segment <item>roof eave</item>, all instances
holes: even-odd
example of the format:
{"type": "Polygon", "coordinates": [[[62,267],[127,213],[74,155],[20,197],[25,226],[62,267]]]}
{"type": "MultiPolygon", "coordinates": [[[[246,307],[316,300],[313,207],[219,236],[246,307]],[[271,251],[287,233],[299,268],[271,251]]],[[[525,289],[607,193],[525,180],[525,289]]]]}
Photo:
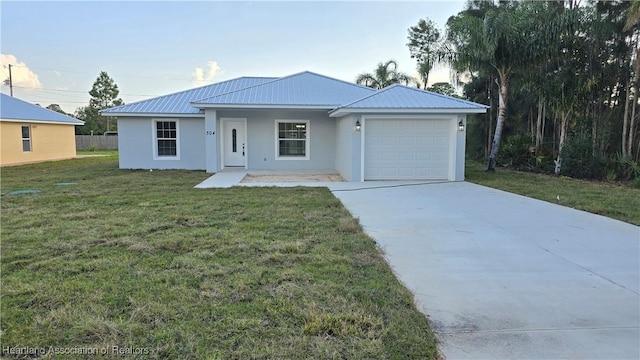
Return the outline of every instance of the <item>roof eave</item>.
{"type": "Polygon", "coordinates": [[[487,108],[339,108],[329,113],[329,117],[338,117],[351,114],[430,114],[479,114],[486,113],[487,108]]]}
{"type": "Polygon", "coordinates": [[[45,124],[68,125],[76,125],[80,126],[85,124],[85,122],[81,120],[75,120],[78,122],[67,121],[69,122],[63,121],[58,121],[50,120],[52,121],[44,120],[21,119],[16,119],[0,118],[0,121],[4,122],[31,123],[45,124]]]}
{"type": "Polygon", "coordinates": [[[324,110],[328,111],[334,109],[338,105],[298,105],[276,104],[220,104],[198,103],[189,103],[193,106],[197,108],[204,109],[208,108],[215,109],[282,109],[305,110],[324,110]]]}
{"type": "Polygon", "coordinates": [[[139,112],[134,112],[112,113],[100,113],[104,116],[115,117],[167,117],[174,118],[178,117],[183,118],[191,117],[198,118],[203,118],[205,114],[199,113],[161,113],[139,112]]]}

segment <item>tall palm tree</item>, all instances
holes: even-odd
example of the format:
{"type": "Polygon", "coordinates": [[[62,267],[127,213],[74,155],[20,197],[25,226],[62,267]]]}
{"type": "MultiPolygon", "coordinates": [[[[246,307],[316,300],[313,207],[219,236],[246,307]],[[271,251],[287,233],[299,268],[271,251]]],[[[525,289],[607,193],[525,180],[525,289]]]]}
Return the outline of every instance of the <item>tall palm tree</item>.
{"type": "MultiPolygon", "coordinates": [[[[631,113],[629,118],[628,109],[629,101],[625,101],[625,113],[623,126],[622,143],[622,153],[631,156],[633,155],[633,150],[636,116],[636,111],[638,100],[638,91],[640,76],[640,48],[638,45],[638,39],[636,36],[635,47],[634,76],[627,87],[629,90],[632,85],[635,89],[631,102],[631,113]]],[[[631,31],[640,21],[640,0],[634,0],[627,9],[626,14],[626,22],[623,31],[631,31]]]]}
{"type": "Polygon", "coordinates": [[[497,75],[499,90],[499,103],[495,131],[489,156],[487,171],[493,171],[495,167],[507,110],[509,88],[511,77],[514,73],[530,66],[540,59],[549,54],[550,48],[544,44],[549,44],[566,26],[566,21],[558,21],[541,17],[550,12],[541,7],[550,6],[544,2],[501,2],[498,7],[491,5],[482,18],[478,17],[471,11],[464,11],[450,18],[447,23],[447,40],[445,45],[446,57],[456,71],[474,71],[485,68],[492,68],[497,75]],[[547,27],[541,27],[540,23],[548,23],[547,27]]]}
{"type": "Polygon", "coordinates": [[[397,70],[398,66],[396,60],[390,60],[385,63],[379,63],[373,73],[361,73],[356,79],[357,84],[366,86],[377,89],[381,89],[395,83],[405,83],[406,86],[413,80],[410,76],[397,70]]]}

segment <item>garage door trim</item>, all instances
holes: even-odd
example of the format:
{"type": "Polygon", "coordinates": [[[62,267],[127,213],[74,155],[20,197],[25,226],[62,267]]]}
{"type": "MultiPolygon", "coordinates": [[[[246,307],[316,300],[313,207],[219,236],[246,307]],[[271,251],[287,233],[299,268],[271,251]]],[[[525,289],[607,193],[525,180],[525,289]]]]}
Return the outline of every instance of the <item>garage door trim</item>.
{"type": "MultiPolygon", "coordinates": [[[[457,161],[459,156],[458,152],[462,151],[464,155],[464,132],[459,132],[457,124],[461,120],[466,122],[466,116],[462,115],[454,116],[453,117],[441,114],[439,115],[418,116],[412,115],[377,115],[361,116],[362,125],[360,149],[360,164],[361,169],[360,173],[361,181],[367,181],[367,155],[366,151],[367,147],[367,120],[400,120],[439,121],[446,121],[448,124],[448,150],[447,159],[448,159],[446,180],[450,181],[463,180],[463,169],[461,174],[457,174],[460,170],[457,161]]],[[[414,180],[430,180],[417,178],[414,180]]],[[[403,179],[407,181],[412,179],[403,179]]]]}

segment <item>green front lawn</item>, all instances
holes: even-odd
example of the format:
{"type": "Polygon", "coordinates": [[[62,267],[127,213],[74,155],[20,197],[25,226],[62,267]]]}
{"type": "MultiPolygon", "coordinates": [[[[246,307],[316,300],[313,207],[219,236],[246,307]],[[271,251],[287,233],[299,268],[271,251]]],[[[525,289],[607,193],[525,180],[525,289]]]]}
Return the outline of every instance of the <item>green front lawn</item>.
{"type": "Polygon", "coordinates": [[[498,167],[495,172],[486,172],[486,164],[470,161],[466,161],[466,181],[558,204],[598,214],[640,226],[640,189],[622,185],[601,182],[580,180],[566,177],[558,177],[550,175],[517,171],[498,167]]]}
{"type": "MultiPolygon", "coordinates": [[[[373,241],[327,189],[307,188],[262,188],[192,189],[209,174],[193,171],[133,171],[117,169],[117,156],[106,156],[2,168],[1,267],[0,339],[3,347],[59,348],[65,351],[104,349],[114,358],[113,347],[159,359],[190,358],[284,358],[291,359],[326,358],[436,358],[436,341],[425,317],[415,307],[410,292],[397,281],[373,241]],[[41,190],[34,194],[11,195],[11,190],[41,190]]],[[[3,352],[3,358],[21,357],[3,352]]]]}

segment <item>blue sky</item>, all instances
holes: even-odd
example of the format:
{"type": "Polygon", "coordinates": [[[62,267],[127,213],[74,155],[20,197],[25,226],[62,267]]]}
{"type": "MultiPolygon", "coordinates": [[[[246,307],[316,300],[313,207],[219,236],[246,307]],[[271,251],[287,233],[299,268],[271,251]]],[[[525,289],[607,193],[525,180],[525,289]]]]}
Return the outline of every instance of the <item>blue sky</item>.
{"type": "MultiPolygon", "coordinates": [[[[150,1],[138,2],[56,2],[7,1],[0,0],[1,29],[0,46],[3,64],[13,63],[14,96],[46,106],[58,102],[67,113],[88,104],[88,92],[101,70],[107,71],[119,87],[122,99],[127,103],[241,76],[283,76],[306,70],[353,82],[359,73],[372,71],[377,63],[392,59],[399,61],[400,70],[411,74],[415,72],[415,61],[411,59],[407,46],[407,29],[417,23],[420,18],[430,18],[442,28],[449,16],[456,14],[464,8],[464,1],[378,2],[351,1],[329,2],[290,1],[286,2],[219,2],[215,1],[183,2],[150,1]]],[[[441,68],[431,75],[434,81],[448,81],[448,70],[441,68]]],[[[1,75],[5,79],[9,70],[3,65],[1,75]]],[[[3,94],[9,92],[8,86],[1,86],[3,94]]]]}

